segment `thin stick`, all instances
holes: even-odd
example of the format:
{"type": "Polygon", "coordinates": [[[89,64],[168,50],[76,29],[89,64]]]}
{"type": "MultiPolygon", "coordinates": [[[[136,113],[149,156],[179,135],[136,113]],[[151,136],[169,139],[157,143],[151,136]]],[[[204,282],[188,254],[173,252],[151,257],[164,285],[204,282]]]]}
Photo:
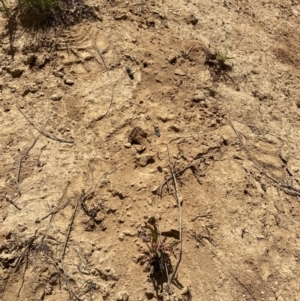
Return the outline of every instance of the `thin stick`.
{"type": "Polygon", "coordinates": [[[173,139],[172,139],[167,143],[170,144],[175,141],[182,139],[183,139],[184,142],[184,139],[188,139],[191,138],[196,139],[194,137],[190,135],[190,136],[181,137],[177,137],[173,139]]]}
{"type": "MultiPolygon", "coordinates": [[[[19,207],[18,206],[14,201],[14,199],[13,201],[10,197],[6,196],[6,200],[11,204],[17,209],[21,211],[21,208],[19,207]]],[[[15,198],[16,199],[18,196],[15,198]]]]}
{"type": "Polygon", "coordinates": [[[68,276],[65,270],[64,263],[63,259],[64,259],[66,249],[70,234],[75,217],[79,202],[79,201],[82,197],[82,193],[79,198],[78,198],[69,224],[65,242],[62,250],[61,257],[60,259],[62,268],[64,275],[65,280],[69,294],[70,298],[72,297],[70,296],[74,296],[76,300],[82,301],[81,299],[77,297],[75,293],[71,289],[69,281],[68,276]]]}
{"type": "Polygon", "coordinates": [[[93,41],[94,45],[96,49],[96,50],[101,58],[102,61],[106,69],[107,74],[110,82],[111,88],[111,94],[110,103],[108,108],[105,113],[99,116],[95,119],[92,121],[98,121],[105,117],[110,109],[113,101],[114,89],[114,88],[109,71],[108,67],[107,66],[103,56],[100,51],[96,43],[97,35],[93,41]]]}
{"type": "MultiPolygon", "coordinates": [[[[39,138],[41,134],[40,132],[39,134],[34,140],[32,144],[27,150],[23,156],[21,157],[19,161],[17,173],[15,182],[16,182],[17,187],[18,191],[18,195],[16,196],[15,200],[19,197],[21,196],[21,191],[19,183],[21,169],[22,161],[26,158],[30,151],[34,146],[39,138]]],[[[43,127],[43,129],[45,128],[50,118],[51,114],[51,112],[43,127]]]]}
{"type": "Polygon", "coordinates": [[[25,279],[25,274],[27,269],[28,263],[28,255],[27,253],[27,258],[25,266],[24,265],[24,270],[22,276],[22,282],[17,294],[17,297],[19,297],[22,289],[24,285],[25,279]]]}
{"type": "Polygon", "coordinates": [[[203,215],[198,215],[192,219],[191,220],[192,222],[197,220],[199,218],[205,218],[203,217],[211,218],[212,216],[212,214],[207,214],[203,215]]]}
{"type": "MultiPolygon", "coordinates": [[[[48,133],[44,131],[44,126],[43,129],[39,129],[25,114],[21,109],[18,104],[16,104],[18,109],[21,113],[27,120],[39,133],[44,135],[46,137],[50,139],[64,143],[74,143],[74,140],[67,140],[60,138],[59,138],[48,133]]],[[[50,114],[51,116],[51,113],[50,114]]]]}
{"type": "MultiPolygon", "coordinates": [[[[37,222],[38,222],[47,218],[48,216],[53,215],[60,211],[60,210],[65,208],[70,202],[73,199],[69,199],[66,203],[61,206],[56,208],[52,211],[40,219],[37,220],[37,222]]],[[[68,185],[69,187],[70,181],[68,181],[66,186],[61,197],[58,202],[59,202],[64,198],[68,185]]]]}
{"type": "Polygon", "coordinates": [[[188,56],[190,52],[195,46],[194,44],[193,46],[191,46],[188,50],[185,55],[185,57],[189,57],[188,56]]]}
{"type": "Polygon", "coordinates": [[[178,258],[173,272],[170,278],[171,282],[173,280],[177,272],[179,265],[181,261],[182,251],[182,216],[180,199],[177,182],[176,177],[174,173],[173,167],[170,160],[170,156],[168,144],[167,143],[167,148],[169,163],[171,171],[175,189],[175,195],[178,207],[179,221],[179,241],[180,241],[179,245],[179,249],[178,258]]]}
{"type": "MultiPolygon", "coordinates": [[[[192,163],[185,167],[181,170],[176,172],[177,173],[174,173],[175,176],[181,175],[183,173],[188,169],[196,165],[198,163],[192,163]]],[[[169,181],[173,179],[173,175],[172,176],[166,179],[164,183],[160,186],[159,185],[158,191],[158,193],[161,197],[162,193],[162,190],[163,188],[169,181]]]]}
{"type": "Polygon", "coordinates": [[[65,253],[66,249],[70,234],[72,226],[75,216],[76,212],[79,202],[79,201],[79,200],[81,197],[77,199],[77,202],[74,209],[71,219],[69,224],[67,233],[65,242],[63,247],[61,256],[61,260],[63,260],[65,253]]]}
{"type": "Polygon", "coordinates": [[[19,264],[20,265],[24,258],[27,251],[29,251],[32,246],[35,239],[37,238],[36,233],[35,234],[35,235],[30,238],[26,246],[18,260],[14,269],[13,273],[15,273],[18,268],[19,264]]]}
{"type": "Polygon", "coordinates": [[[71,296],[74,296],[76,300],[80,301],[84,301],[78,297],[77,296],[72,290],[70,286],[69,279],[67,274],[65,270],[63,259],[61,257],[61,265],[63,272],[65,280],[69,294],[71,300],[71,296]]]}
{"type": "Polygon", "coordinates": [[[278,185],[285,193],[291,194],[296,196],[300,196],[300,189],[298,189],[290,185],[287,185],[282,183],[278,180],[271,176],[259,166],[259,165],[252,157],[250,153],[244,144],[239,133],[237,131],[233,125],[228,116],[227,119],[229,121],[230,125],[234,131],[242,147],[245,151],[248,156],[249,159],[253,162],[255,167],[263,174],[268,178],[278,185]]]}

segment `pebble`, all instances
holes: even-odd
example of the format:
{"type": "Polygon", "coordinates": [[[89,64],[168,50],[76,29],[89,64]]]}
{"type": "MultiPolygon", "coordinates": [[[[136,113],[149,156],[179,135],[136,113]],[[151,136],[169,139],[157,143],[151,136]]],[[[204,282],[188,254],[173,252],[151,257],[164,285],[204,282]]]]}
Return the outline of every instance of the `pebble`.
{"type": "Polygon", "coordinates": [[[27,87],[26,87],[22,94],[23,97],[30,93],[36,93],[38,91],[38,87],[34,86],[29,86],[27,87]]]}
{"type": "Polygon", "coordinates": [[[54,71],[53,74],[54,76],[59,78],[63,78],[64,74],[62,72],[54,71]]]}
{"type": "Polygon", "coordinates": [[[64,83],[71,86],[72,85],[74,84],[74,81],[70,79],[68,79],[68,78],[64,80],[64,83]]]}
{"type": "Polygon", "coordinates": [[[198,155],[202,155],[207,154],[209,150],[209,146],[205,145],[200,145],[198,148],[198,155]]]}
{"type": "Polygon", "coordinates": [[[180,69],[176,69],[174,73],[175,75],[184,76],[186,75],[186,73],[180,69]]]}
{"type": "Polygon", "coordinates": [[[117,293],[116,297],[116,301],[128,301],[129,299],[129,294],[125,291],[121,291],[117,293]]]}
{"type": "Polygon", "coordinates": [[[198,103],[202,101],[205,101],[206,98],[203,92],[201,91],[199,91],[193,96],[192,101],[198,103]]]}
{"type": "Polygon", "coordinates": [[[125,236],[129,236],[132,237],[136,236],[136,233],[128,229],[125,230],[121,233],[125,235],[125,236]]]}
{"type": "Polygon", "coordinates": [[[129,148],[127,149],[131,148],[131,143],[128,142],[123,144],[125,148],[129,148]]]}
{"type": "Polygon", "coordinates": [[[153,194],[157,194],[159,190],[160,186],[154,185],[156,186],[153,186],[151,190],[153,194]]]}
{"type": "Polygon", "coordinates": [[[62,96],[59,94],[55,94],[51,95],[50,99],[54,101],[58,101],[61,100],[62,96]]]}
{"type": "Polygon", "coordinates": [[[170,64],[175,64],[177,59],[177,58],[176,54],[173,54],[169,56],[167,60],[168,60],[170,64]]]}
{"type": "Polygon", "coordinates": [[[121,242],[122,240],[123,242],[125,235],[124,233],[120,233],[118,236],[118,238],[121,242]]]}
{"type": "Polygon", "coordinates": [[[138,158],[140,168],[141,167],[145,167],[149,164],[151,164],[155,162],[154,157],[153,155],[143,155],[138,158]]]}
{"type": "Polygon", "coordinates": [[[22,73],[23,75],[24,70],[19,68],[15,68],[17,69],[12,69],[10,72],[10,73],[13,78],[17,78],[21,77],[22,73]]]}
{"type": "Polygon", "coordinates": [[[153,299],[154,295],[155,294],[151,291],[147,290],[145,293],[146,298],[149,300],[153,299]]]}

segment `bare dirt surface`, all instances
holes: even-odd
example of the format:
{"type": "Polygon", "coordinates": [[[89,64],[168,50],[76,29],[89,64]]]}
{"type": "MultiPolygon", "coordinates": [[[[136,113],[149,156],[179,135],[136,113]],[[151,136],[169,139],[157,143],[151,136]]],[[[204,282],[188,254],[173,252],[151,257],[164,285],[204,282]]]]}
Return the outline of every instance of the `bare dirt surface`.
{"type": "MultiPolygon", "coordinates": [[[[300,160],[300,51],[300,3],[294,0],[143,1],[90,1],[69,9],[66,26],[59,24],[44,30],[30,27],[17,17],[15,23],[0,15],[0,90],[1,146],[0,183],[1,194],[0,271],[0,300],[48,301],[61,300],[206,300],[264,300],[295,301],[300,299],[300,160]],[[147,246],[140,234],[145,223],[155,219],[161,233],[178,233],[180,220],[171,167],[176,181],[182,213],[182,254],[177,273],[169,288],[162,266],[150,266],[155,273],[147,272],[147,256],[142,252],[147,246]],[[223,64],[215,55],[218,50],[232,58],[223,64]]],[[[170,276],[174,270],[179,254],[179,243],[168,256],[171,261],[170,276]]],[[[168,237],[166,243],[179,238],[168,237]]]]}

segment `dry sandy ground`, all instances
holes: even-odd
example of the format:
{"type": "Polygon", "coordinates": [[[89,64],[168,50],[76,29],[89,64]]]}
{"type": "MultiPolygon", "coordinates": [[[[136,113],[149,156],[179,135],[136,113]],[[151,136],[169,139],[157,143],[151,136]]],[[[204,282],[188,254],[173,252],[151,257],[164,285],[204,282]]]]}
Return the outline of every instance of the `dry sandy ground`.
{"type": "MultiPolygon", "coordinates": [[[[1,194],[0,271],[0,300],[48,301],[61,300],[177,300],[234,301],[238,300],[293,301],[300,300],[300,198],[300,90],[300,34],[300,5],[298,0],[205,0],[101,1],[87,0],[85,8],[78,4],[75,12],[70,7],[69,15],[77,13],[74,23],[66,28],[55,26],[46,31],[30,29],[25,24],[10,22],[0,15],[0,90],[1,146],[0,183],[1,194]],[[182,212],[182,257],[176,277],[169,288],[161,268],[157,267],[154,276],[144,270],[147,264],[141,250],[148,248],[139,234],[143,225],[153,217],[163,233],[178,230],[180,221],[170,165],[174,169],[182,212]],[[217,50],[231,58],[224,67],[213,55],[217,50]],[[125,67],[130,68],[133,79],[126,73],[125,67]],[[159,187],[167,180],[160,197],[159,187]],[[159,127],[160,137],[156,135],[154,127],[159,127]]],[[[174,271],[177,260],[170,251],[169,256],[174,271]]],[[[172,250],[178,259],[180,244],[172,250]]]]}

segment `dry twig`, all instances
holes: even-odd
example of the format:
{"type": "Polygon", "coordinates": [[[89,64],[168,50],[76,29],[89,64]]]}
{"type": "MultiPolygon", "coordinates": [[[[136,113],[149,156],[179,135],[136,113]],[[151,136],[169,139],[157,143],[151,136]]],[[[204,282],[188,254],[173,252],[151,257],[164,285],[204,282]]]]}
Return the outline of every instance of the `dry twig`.
{"type": "Polygon", "coordinates": [[[27,120],[39,133],[44,135],[46,137],[50,139],[64,143],[74,143],[74,141],[72,140],[68,140],[57,137],[54,136],[44,131],[45,126],[41,129],[38,128],[25,114],[21,109],[18,104],[16,104],[18,109],[21,113],[27,120]]]}
{"type": "Polygon", "coordinates": [[[66,238],[62,251],[60,260],[62,269],[69,294],[70,298],[73,296],[76,300],[81,301],[83,301],[78,297],[77,297],[75,293],[72,290],[70,286],[69,279],[69,278],[65,270],[64,263],[64,259],[65,253],[69,238],[72,227],[75,217],[79,202],[79,201],[82,197],[82,193],[81,196],[78,198],[69,224],[66,236],[66,238]]]}
{"type": "Polygon", "coordinates": [[[240,135],[235,128],[229,117],[227,117],[228,121],[230,124],[230,125],[234,131],[240,143],[240,144],[245,151],[249,159],[253,162],[254,166],[258,169],[260,173],[264,175],[278,185],[285,193],[290,194],[296,196],[300,196],[300,189],[293,187],[294,186],[284,184],[270,175],[264,170],[263,170],[252,156],[244,144],[240,135]]]}
{"type": "Polygon", "coordinates": [[[79,202],[79,201],[82,197],[81,195],[79,199],[78,197],[72,216],[68,227],[68,229],[65,242],[63,247],[61,256],[61,260],[63,260],[65,253],[65,252],[69,238],[72,227],[74,220],[76,212],[79,202]]]}
{"type": "Polygon", "coordinates": [[[173,272],[170,278],[171,282],[173,280],[177,272],[179,265],[181,261],[182,251],[182,218],[181,205],[178,188],[176,177],[174,173],[173,167],[170,160],[170,156],[168,144],[167,146],[168,156],[170,168],[172,175],[173,180],[175,189],[175,196],[177,203],[178,207],[179,221],[179,242],[180,240],[179,248],[179,252],[177,261],[173,272]]]}
{"type": "MultiPolygon", "coordinates": [[[[37,222],[38,222],[47,218],[48,216],[53,215],[60,211],[60,210],[65,208],[70,202],[73,199],[69,199],[68,201],[61,206],[56,208],[52,211],[40,219],[37,220],[37,222]]],[[[60,199],[59,202],[64,198],[68,185],[69,187],[70,181],[68,181],[66,186],[60,199]]]]}
{"type": "MultiPolygon", "coordinates": [[[[18,191],[18,193],[16,197],[15,196],[15,200],[19,197],[21,196],[21,191],[19,183],[21,167],[22,163],[22,161],[26,158],[30,151],[34,146],[39,138],[41,134],[41,131],[37,137],[36,137],[31,145],[27,150],[24,155],[20,158],[19,162],[18,167],[16,178],[16,183],[18,191]]],[[[51,114],[50,114],[43,127],[42,130],[43,132],[43,130],[46,126],[50,118],[51,114]]],[[[11,202],[14,204],[14,201],[11,202]]],[[[18,206],[17,208],[19,209],[18,206]]]]}

